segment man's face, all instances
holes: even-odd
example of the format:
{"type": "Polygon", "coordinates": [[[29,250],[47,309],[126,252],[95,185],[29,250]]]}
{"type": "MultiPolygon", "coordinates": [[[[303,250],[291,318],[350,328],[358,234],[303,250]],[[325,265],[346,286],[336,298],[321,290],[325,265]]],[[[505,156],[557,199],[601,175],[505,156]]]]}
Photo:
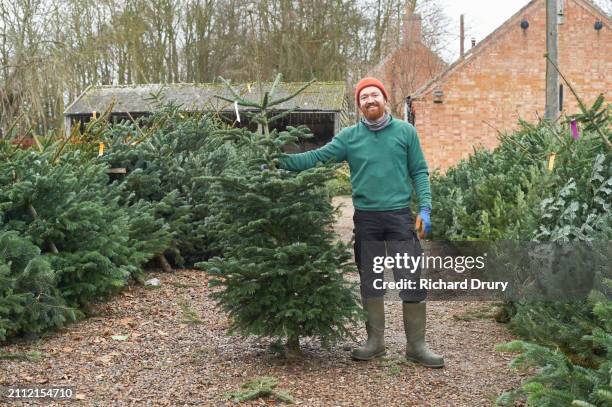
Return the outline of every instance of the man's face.
{"type": "Polygon", "coordinates": [[[377,87],[373,86],[368,86],[361,91],[359,95],[359,106],[362,113],[368,120],[375,121],[382,117],[385,112],[385,100],[381,90],[377,87]]]}

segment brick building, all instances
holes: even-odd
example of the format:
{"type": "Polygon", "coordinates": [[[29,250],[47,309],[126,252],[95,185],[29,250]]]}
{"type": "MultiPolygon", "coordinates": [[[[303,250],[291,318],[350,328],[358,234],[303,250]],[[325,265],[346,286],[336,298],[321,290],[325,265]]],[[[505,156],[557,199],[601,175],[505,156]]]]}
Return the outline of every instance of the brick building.
{"type": "MultiPolygon", "coordinates": [[[[518,117],[534,122],[543,116],[545,103],[546,39],[546,0],[533,0],[477,45],[471,49],[445,70],[406,99],[406,110],[415,116],[406,115],[406,119],[414,120],[423,148],[431,169],[438,167],[443,171],[473,152],[473,147],[479,145],[493,149],[498,143],[498,132],[508,132],[518,127],[518,117]]],[[[612,40],[610,18],[588,0],[561,0],[558,40],[560,70],[587,105],[591,105],[601,92],[609,102],[612,93],[612,40]]],[[[565,85],[563,90],[562,113],[571,114],[578,112],[577,103],[565,85]]]]}
{"type": "Polygon", "coordinates": [[[420,15],[408,11],[403,15],[402,28],[402,39],[395,49],[391,52],[374,68],[368,72],[368,76],[373,76],[381,79],[390,93],[390,105],[394,114],[401,117],[404,113],[404,104],[405,96],[410,94],[446,68],[447,64],[434,52],[424,44],[422,32],[422,20],[420,15]]]}

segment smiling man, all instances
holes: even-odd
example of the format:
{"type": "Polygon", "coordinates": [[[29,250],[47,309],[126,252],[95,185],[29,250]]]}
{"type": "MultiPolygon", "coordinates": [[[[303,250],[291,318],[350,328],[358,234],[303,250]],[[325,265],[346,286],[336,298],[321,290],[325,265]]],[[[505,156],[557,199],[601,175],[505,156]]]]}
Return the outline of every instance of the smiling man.
{"type": "MultiPolygon", "coordinates": [[[[302,171],[313,167],[319,162],[333,161],[338,162],[347,161],[349,165],[354,208],[355,258],[359,271],[363,307],[367,314],[366,330],[368,335],[366,343],[352,352],[352,358],[359,360],[369,360],[385,354],[384,330],[385,326],[384,307],[384,290],[375,289],[374,281],[381,278],[380,274],[376,275],[373,269],[373,255],[386,251],[388,255],[410,249],[416,256],[421,254],[420,244],[414,229],[414,218],[409,207],[414,188],[419,204],[419,217],[422,221],[424,234],[430,231],[431,196],[428,167],[422,151],[416,130],[411,124],[393,117],[387,112],[388,93],[379,79],[367,77],[358,82],[355,91],[355,100],[362,114],[361,120],[355,125],[343,129],[327,144],[316,150],[283,156],[280,161],[281,168],[294,171],[302,171]]],[[[428,367],[444,367],[443,358],[430,351],[425,343],[426,292],[422,290],[403,290],[399,292],[403,303],[403,319],[407,341],[406,358],[428,367]]],[[[394,268],[394,275],[397,282],[406,276],[394,268]]],[[[420,272],[407,278],[418,278],[420,272]]]]}

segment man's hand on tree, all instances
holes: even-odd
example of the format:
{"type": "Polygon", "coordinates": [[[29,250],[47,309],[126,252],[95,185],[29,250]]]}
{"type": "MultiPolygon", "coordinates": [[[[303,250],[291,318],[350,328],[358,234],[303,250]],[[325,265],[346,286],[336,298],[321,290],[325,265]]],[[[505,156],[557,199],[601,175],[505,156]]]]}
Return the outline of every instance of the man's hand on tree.
{"type": "Polygon", "coordinates": [[[275,169],[280,168],[280,162],[279,160],[275,158],[274,160],[273,158],[270,164],[270,165],[266,163],[267,164],[261,164],[260,169],[262,171],[268,170],[271,169],[275,169]]]}
{"type": "Polygon", "coordinates": [[[423,239],[430,233],[431,229],[431,223],[430,216],[431,208],[425,207],[421,208],[419,214],[417,215],[415,228],[418,232],[419,238],[423,239]]]}

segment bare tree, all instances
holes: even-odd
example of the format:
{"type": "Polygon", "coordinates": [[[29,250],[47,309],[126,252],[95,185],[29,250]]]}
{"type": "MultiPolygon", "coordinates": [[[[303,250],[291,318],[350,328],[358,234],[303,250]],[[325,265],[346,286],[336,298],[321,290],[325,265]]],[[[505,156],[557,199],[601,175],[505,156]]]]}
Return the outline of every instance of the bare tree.
{"type": "Polygon", "coordinates": [[[39,134],[61,126],[64,106],[90,85],[160,82],[210,82],[222,75],[235,81],[271,80],[280,72],[287,81],[306,81],[314,77],[320,80],[346,80],[350,82],[367,70],[397,44],[400,27],[400,15],[408,0],[94,0],[15,0],[0,2],[0,126],[5,129],[20,116],[19,132],[30,130],[39,134]]]}

